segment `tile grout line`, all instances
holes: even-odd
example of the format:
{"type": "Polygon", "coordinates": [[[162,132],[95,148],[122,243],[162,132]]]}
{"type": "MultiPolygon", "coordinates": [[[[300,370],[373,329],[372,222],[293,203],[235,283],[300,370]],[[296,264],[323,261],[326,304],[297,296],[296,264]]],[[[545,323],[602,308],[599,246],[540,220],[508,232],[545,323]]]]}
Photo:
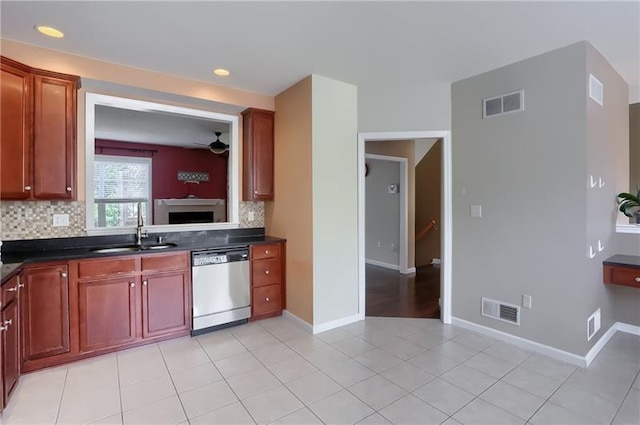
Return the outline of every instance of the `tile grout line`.
{"type": "Polygon", "coordinates": [[[617,417],[620,412],[620,410],[629,395],[629,394],[633,388],[633,385],[637,379],[640,379],[640,371],[636,372],[636,377],[632,380],[630,385],[624,397],[622,397],[622,400],[616,411],[616,412],[611,420],[611,423],[613,423],[617,417]]]}
{"type": "MultiPolygon", "coordinates": [[[[180,404],[187,422],[190,423],[190,419],[187,413],[174,381],[170,371],[163,352],[160,346],[160,343],[156,343],[156,345],[163,361],[166,370],[173,387],[176,393],[176,396],[180,404]]],[[[157,401],[164,400],[170,398],[170,396],[159,400],[157,401]]],[[[199,346],[201,344],[197,341],[199,346]]]]}
{"type": "Polygon", "coordinates": [[[118,382],[118,388],[120,404],[120,409],[121,423],[124,424],[124,412],[122,398],[122,390],[120,378],[119,373],[119,369],[120,357],[117,352],[115,355],[116,357],[116,370],[118,382]]]}
{"type": "Polygon", "coordinates": [[[60,396],[60,400],[56,414],[55,424],[56,423],[57,424],[58,423],[62,405],[63,400],[65,391],[66,389],[68,375],[69,371],[69,367],[67,367],[65,373],[65,377],[62,392],[60,396]]]}

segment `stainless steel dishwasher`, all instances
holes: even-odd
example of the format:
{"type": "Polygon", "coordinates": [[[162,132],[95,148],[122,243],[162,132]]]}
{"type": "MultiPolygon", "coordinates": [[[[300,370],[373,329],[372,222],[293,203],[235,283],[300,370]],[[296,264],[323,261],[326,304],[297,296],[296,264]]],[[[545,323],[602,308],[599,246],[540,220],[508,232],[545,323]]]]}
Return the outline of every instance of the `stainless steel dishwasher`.
{"type": "Polygon", "coordinates": [[[244,324],[250,316],[251,309],[250,302],[249,247],[241,247],[230,249],[216,249],[193,252],[192,257],[193,313],[193,335],[199,334],[226,324],[240,321],[244,324]]]}

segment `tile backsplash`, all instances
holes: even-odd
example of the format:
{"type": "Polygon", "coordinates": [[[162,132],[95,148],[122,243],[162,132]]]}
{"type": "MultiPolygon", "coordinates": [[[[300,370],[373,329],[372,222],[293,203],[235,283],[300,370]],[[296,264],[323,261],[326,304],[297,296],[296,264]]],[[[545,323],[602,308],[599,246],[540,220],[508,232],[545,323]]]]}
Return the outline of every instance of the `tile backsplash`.
{"type": "MultiPolygon", "coordinates": [[[[85,203],[74,201],[1,201],[0,206],[0,240],[38,239],[67,237],[86,236],[85,225],[85,203]],[[53,214],[69,214],[69,226],[59,227],[53,227],[53,214]]],[[[240,228],[264,227],[264,202],[240,202],[240,228]],[[253,221],[249,220],[250,212],[253,212],[253,221]]]]}
{"type": "Polygon", "coordinates": [[[0,240],[34,239],[85,236],[85,202],[65,201],[1,201],[0,206],[1,221],[0,226],[0,240]],[[53,214],[69,214],[69,226],[59,227],[53,227],[53,214]]]}

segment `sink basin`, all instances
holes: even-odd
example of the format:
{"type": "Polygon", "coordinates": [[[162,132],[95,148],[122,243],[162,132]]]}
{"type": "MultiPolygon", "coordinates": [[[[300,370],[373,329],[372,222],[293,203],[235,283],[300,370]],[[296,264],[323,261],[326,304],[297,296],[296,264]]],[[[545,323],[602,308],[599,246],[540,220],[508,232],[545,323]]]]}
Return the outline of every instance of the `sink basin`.
{"type": "Polygon", "coordinates": [[[176,247],[177,245],[174,243],[161,243],[163,244],[145,245],[140,246],[136,245],[115,246],[109,247],[98,247],[92,248],[88,251],[95,253],[111,253],[128,252],[132,252],[144,250],[158,250],[176,247]]]}
{"type": "Polygon", "coordinates": [[[155,250],[171,248],[178,246],[174,243],[164,243],[162,244],[148,245],[144,245],[140,248],[143,250],[155,250]]]}
{"type": "Polygon", "coordinates": [[[124,252],[139,251],[140,249],[141,248],[135,245],[131,245],[129,246],[104,247],[91,248],[89,252],[100,253],[113,253],[124,252]]]}

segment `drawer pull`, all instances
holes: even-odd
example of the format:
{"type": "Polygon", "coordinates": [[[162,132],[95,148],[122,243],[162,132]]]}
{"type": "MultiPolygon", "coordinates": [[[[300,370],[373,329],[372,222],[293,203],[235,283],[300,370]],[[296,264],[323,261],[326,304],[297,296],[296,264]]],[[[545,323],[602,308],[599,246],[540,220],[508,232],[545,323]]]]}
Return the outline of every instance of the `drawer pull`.
{"type": "Polygon", "coordinates": [[[67,273],[65,272],[61,272],[60,275],[62,278],[66,278],[67,277],[67,273]]]}
{"type": "Polygon", "coordinates": [[[638,283],[640,283],[640,276],[639,276],[635,278],[635,281],[638,283]]]}
{"type": "Polygon", "coordinates": [[[265,273],[267,275],[269,275],[269,270],[266,270],[265,273]]]}
{"type": "Polygon", "coordinates": [[[5,333],[8,329],[8,326],[0,326],[0,331],[5,331],[5,333]]]}
{"type": "Polygon", "coordinates": [[[266,302],[270,302],[270,301],[269,297],[267,297],[265,298],[266,302]]]}
{"type": "Polygon", "coordinates": [[[135,283],[134,282],[130,282],[130,287],[133,288],[135,287],[135,283]]]}
{"type": "Polygon", "coordinates": [[[269,254],[269,250],[265,250],[265,254],[269,254]]]}
{"type": "Polygon", "coordinates": [[[145,280],[142,282],[144,286],[147,286],[148,282],[149,281],[145,280]]]}
{"type": "Polygon", "coordinates": [[[26,284],[18,284],[18,288],[23,288],[25,285],[26,284]]]}
{"type": "Polygon", "coordinates": [[[12,325],[12,319],[11,319],[4,321],[3,325],[6,326],[12,325]]]}
{"type": "Polygon", "coordinates": [[[17,292],[18,288],[18,286],[10,288],[9,288],[5,291],[10,292],[17,292]]]}
{"type": "Polygon", "coordinates": [[[72,190],[72,189],[69,185],[67,188],[66,186],[66,191],[69,192],[73,191],[72,190]]]}
{"type": "Polygon", "coordinates": [[[31,190],[31,186],[28,185],[24,187],[25,191],[29,191],[31,190]]]}

